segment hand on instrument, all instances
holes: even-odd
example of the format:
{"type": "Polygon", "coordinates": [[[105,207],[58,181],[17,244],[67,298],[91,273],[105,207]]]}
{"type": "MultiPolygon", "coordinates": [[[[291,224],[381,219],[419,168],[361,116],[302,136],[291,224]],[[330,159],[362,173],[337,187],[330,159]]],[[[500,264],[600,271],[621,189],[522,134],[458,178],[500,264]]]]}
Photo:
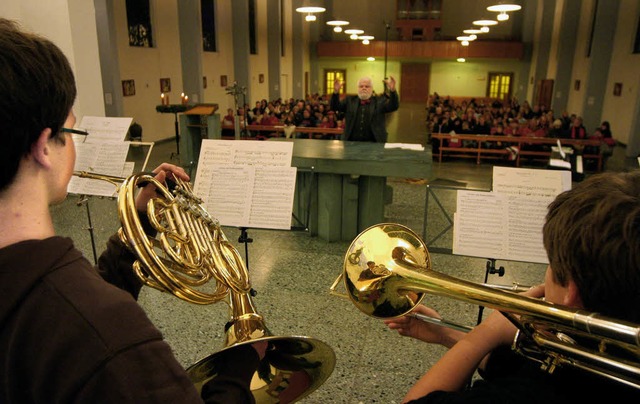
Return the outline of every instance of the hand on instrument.
{"type": "MultiPolygon", "coordinates": [[[[477,326],[475,331],[482,333],[482,337],[486,342],[488,344],[492,345],[493,349],[501,345],[509,345],[513,342],[517,329],[503,314],[497,311],[495,311],[488,316],[477,326]]],[[[544,296],[544,285],[537,285],[520,294],[522,295],[534,298],[540,298],[544,296]]]]}
{"type": "MultiPolygon", "coordinates": [[[[170,179],[178,178],[188,182],[190,178],[182,167],[167,163],[163,163],[155,169],[153,171],[156,180],[164,184],[167,177],[170,179]]],[[[136,198],[136,209],[142,212],[146,212],[147,208],[147,204],[150,199],[157,196],[154,185],[150,183],[143,188],[138,194],[136,198]]]]}
{"type": "Polygon", "coordinates": [[[334,93],[339,93],[342,86],[340,79],[336,79],[334,82],[334,93]]]}
{"type": "Polygon", "coordinates": [[[383,80],[384,83],[391,92],[397,91],[396,90],[396,81],[394,77],[390,75],[389,79],[383,80]]]}
{"type": "MultiPolygon", "coordinates": [[[[430,343],[435,343],[449,348],[454,345],[457,341],[465,335],[465,333],[437,325],[425,322],[410,315],[406,315],[402,317],[386,320],[383,321],[390,329],[397,330],[400,335],[407,336],[430,343]]],[[[426,306],[422,305],[417,305],[413,310],[413,312],[425,315],[430,317],[441,318],[437,311],[426,306]]]]}

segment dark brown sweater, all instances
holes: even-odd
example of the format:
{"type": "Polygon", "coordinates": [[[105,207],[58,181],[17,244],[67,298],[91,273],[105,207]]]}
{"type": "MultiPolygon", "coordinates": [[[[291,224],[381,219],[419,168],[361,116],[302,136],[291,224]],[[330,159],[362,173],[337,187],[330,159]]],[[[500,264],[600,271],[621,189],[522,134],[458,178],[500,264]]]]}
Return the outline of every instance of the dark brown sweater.
{"type": "MultiPolygon", "coordinates": [[[[141,285],[130,269],[133,257],[115,237],[110,238],[107,250],[99,260],[98,273],[67,238],[54,237],[43,240],[25,241],[0,249],[0,403],[118,402],[124,403],[193,403],[202,401],[185,371],[174,357],[170,348],[132,296],[137,297],[141,285]]],[[[215,393],[206,402],[249,402],[253,400],[247,384],[240,377],[242,372],[232,374],[222,387],[207,390],[215,393]]],[[[247,357],[250,366],[259,359],[247,357]]]]}

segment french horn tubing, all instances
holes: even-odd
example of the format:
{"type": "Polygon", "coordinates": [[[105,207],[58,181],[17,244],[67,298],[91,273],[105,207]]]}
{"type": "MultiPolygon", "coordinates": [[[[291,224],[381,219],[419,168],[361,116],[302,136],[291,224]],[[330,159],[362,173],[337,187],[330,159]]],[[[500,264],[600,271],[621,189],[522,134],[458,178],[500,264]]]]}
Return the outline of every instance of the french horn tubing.
{"type": "Polygon", "coordinates": [[[138,257],[133,266],[136,274],[145,285],[170,293],[188,302],[199,304],[210,304],[223,300],[230,306],[230,318],[225,327],[225,341],[222,349],[191,366],[186,370],[199,392],[208,381],[219,375],[226,359],[237,347],[256,344],[266,345],[265,354],[251,380],[251,391],[257,403],[288,403],[297,401],[307,396],[324,383],[335,367],[335,352],[326,343],[306,336],[275,337],[268,329],[262,316],[256,312],[247,268],[238,251],[228,240],[222,231],[219,223],[202,206],[202,199],[195,196],[189,183],[176,178],[176,185],[172,191],[149,174],[135,174],[126,179],[76,171],[77,176],[116,183],[120,182],[117,201],[121,227],[118,232],[120,239],[138,257]],[[153,237],[146,234],[135,205],[136,189],[149,183],[155,186],[158,197],[150,199],[147,206],[147,218],[157,234],[153,237]],[[210,290],[212,282],[216,285],[210,290]]]}
{"type": "Polygon", "coordinates": [[[540,364],[541,368],[551,373],[559,366],[574,366],[640,389],[640,325],[619,320],[582,310],[563,306],[455,278],[432,270],[430,256],[426,246],[419,236],[408,228],[399,224],[383,223],[364,230],[351,244],[344,258],[343,277],[347,295],[355,306],[365,314],[378,318],[392,318],[408,314],[429,293],[495,309],[503,313],[519,329],[513,349],[540,364]],[[581,346],[575,340],[589,342],[581,346]]]}

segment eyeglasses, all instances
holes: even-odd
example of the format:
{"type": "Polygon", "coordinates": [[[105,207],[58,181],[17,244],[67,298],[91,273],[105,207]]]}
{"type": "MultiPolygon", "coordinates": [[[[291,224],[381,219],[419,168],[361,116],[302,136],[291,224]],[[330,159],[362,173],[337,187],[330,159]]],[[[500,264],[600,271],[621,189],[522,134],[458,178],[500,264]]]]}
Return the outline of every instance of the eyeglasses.
{"type": "Polygon", "coordinates": [[[60,130],[60,132],[65,133],[75,134],[84,136],[83,143],[86,139],[86,138],[89,134],[89,132],[87,131],[76,129],[62,127],[60,130]]]}

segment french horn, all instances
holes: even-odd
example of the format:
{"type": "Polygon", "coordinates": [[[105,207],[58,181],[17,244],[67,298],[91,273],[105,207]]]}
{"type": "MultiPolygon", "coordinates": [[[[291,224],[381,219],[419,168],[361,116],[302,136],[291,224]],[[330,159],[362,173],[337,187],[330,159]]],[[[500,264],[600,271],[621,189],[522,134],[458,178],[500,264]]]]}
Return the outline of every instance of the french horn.
{"type": "Polygon", "coordinates": [[[79,177],[102,180],[116,184],[120,182],[117,201],[119,218],[122,225],[118,232],[120,239],[138,257],[132,268],[144,284],[189,302],[206,305],[225,300],[230,308],[230,318],[225,327],[225,341],[222,349],[189,367],[187,372],[198,390],[219,374],[227,359],[240,346],[259,344],[266,348],[264,357],[253,374],[250,385],[251,391],[257,403],[288,403],[297,401],[309,395],[327,380],[335,367],[335,355],[333,349],[323,342],[306,336],[274,336],[267,327],[262,316],[257,313],[252,297],[253,293],[247,269],[238,250],[228,241],[219,224],[202,206],[203,200],[194,195],[190,183],[177,179],[172,191],[149,174],[136,174],[125,179],[83,172],[73,173],[79,177]],[[155,186],[159,196],[148,201],[146,216],[157,235],[149,236],[145,230],[135,204],[136,189],[150,183],[155,186]]]}

